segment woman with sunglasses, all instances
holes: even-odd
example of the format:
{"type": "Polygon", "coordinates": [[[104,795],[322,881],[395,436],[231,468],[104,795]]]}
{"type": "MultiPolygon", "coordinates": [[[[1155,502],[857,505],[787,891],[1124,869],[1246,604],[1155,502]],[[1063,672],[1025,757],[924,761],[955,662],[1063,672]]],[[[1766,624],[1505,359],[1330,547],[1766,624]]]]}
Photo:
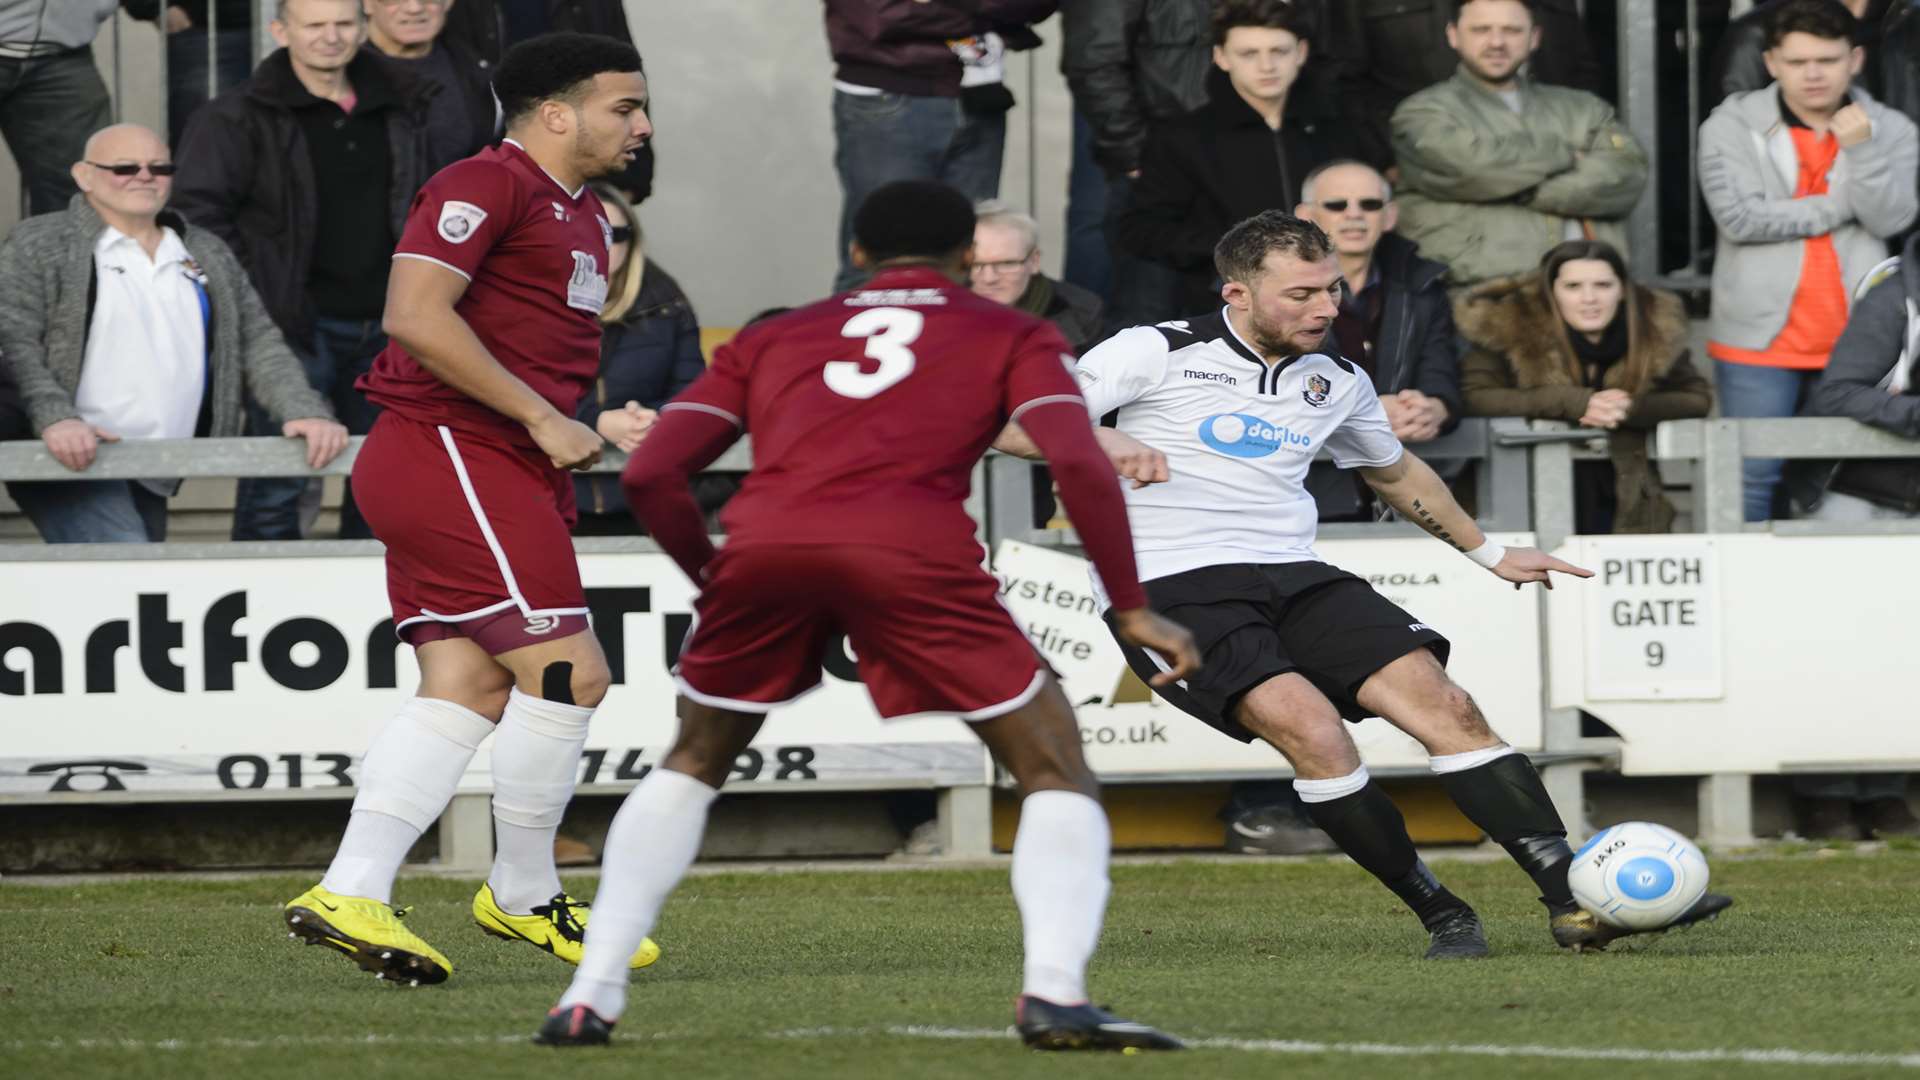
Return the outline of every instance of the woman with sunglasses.
{"type": "Polygon", "coordinates": [[[1689,359],[1687,315],[1678,296],[1631,282],[1620,252],[1605,242],[1575,239],[1548,250],[1537,272],[1476,287],[1457,308],[1458,326],[1470,345],[1461,376],[1468,414],[1566,420],[1607,435],[1608,461],[1576,463],[1576,530],[1582,534],[1667,532],[1675,516],[1647,447],[1650,430],[1661,420],[1706,416],[1712,404],[1712,385],[1694,369],[1689,359]]]}
{"type": "MultiPolygon", "coordinates": [[[[645,257],[638,221],[629,202],[609,184],[594,183],[611,229],[607,299],[600,318],[604,328],[599,375],[575,415],[621,451],[631,453],[654,418],[654,412],[705,371],[698,320],[680,285],[659,264],[645,257]]],[[[575,535],[614,535],[638,533],[639,528],[627,509],[618,473],[579,474],[575,478],[579,515],[575,535]]]]}

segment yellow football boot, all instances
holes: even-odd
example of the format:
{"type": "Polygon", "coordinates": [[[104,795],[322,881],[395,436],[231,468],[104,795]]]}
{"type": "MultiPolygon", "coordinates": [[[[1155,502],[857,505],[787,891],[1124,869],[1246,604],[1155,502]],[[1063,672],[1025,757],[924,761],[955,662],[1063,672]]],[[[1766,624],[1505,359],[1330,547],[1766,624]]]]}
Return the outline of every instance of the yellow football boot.
{"type": "Polygon", "coordinates": [[[291,937],[305,940],[308,945],[325,945],[345,954],[363,969],[374,973],[377,979],[404,986],[432,985],[447,981],[453,968],[448,958],[401,925],[400,919],[407,911],[369,898],[339,896],[317,885],[285,905],[283,914],[291,937]]]}
{"type": "MultiPolygon", "coordinates": [[[[563,892],[554,896],[546,905],[533,906],[529,915],[517,915],[504,911],[497,902],[489,884],[484,884],[473,900],[472,912],[475,922],[486,933],[502,939],[528,942],[571,964],[578,965],[584,956],[584,940],[590,905],[563,892]]],[[[631,959],[630,969],[644,968],[660,958],[660,949],[651,938],[645,938],[631,959]]]]}

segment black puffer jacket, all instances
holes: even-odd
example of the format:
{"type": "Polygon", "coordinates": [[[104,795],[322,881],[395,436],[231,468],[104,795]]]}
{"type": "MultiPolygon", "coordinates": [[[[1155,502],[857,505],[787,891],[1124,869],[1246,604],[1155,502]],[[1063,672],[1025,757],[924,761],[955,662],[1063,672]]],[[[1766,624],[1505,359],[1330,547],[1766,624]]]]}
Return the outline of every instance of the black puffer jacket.
{"type": "Polygon", "coordinates": [[[1076,108],[1087,118],[1094,132],[1093,157],[1110,173],[1123,174],[1138,170],[1150,125],[1180,116],[1205,104],[1212,62],[1209,20],[1211,0],[1063,0],[1062,7],[1062,71],[1069,84],[1076,108]]]}
{"type": "MultiPolygon", "coordinates": [[[[224,92],[197,111],[184,133],[177,158],[180,164],[170,206],[190,222],[218,235],[239,258],[271,315],[292,342],[310,338],[313,312],[307,289],[318,225],[317,180],[295,108],[316,101],[295,76],[285,48],[264,59],[249,80],[224,92]]],[[[348,77],[363,102],[385,101],[391,174],[387,201],[393,237],[400,237],[414,195],[431,175],[427,135],[427,102],[438,86],[411,79],[364,52],[349,62],[348,77]]]]}
{"type": "MultiPolygon", "coordinates": [[[[1397,104],[1413,93],[1452,77],[1460,60],[1447,43],[1446,28],[1459,5],[1453,0],[1336,0],[1328,5],[1324,53],[1339,72],[1340,94],[1357,156],[1382,169],[1393,163],[1389,123],[1397,104]]],[[[1530,75],[1539,82],[1581,89],[1604,96],[1606,92],[1576,0],[1538,0],[1536,19],[1542,31],[1542,45],[1529,62],[1530,75]]]]}
{"type": "Polygon", "coordinates": [[[1130,205],[1120,213],[1119,237],[1133,254],[1169,265],[1183,273],[1178,309],[1165,313],[1166,319],[1216,310],[1221,301],[1214,283],[1213,248],[1229,227],[1269,208],[1292,212],[1298,201],[1300,183],[1314,167],[1352,152],[1319,95],[1295,93],[1289,97],[1282,127],[1276,133],[1234,90],[1223,73],[1209,80],[1212,97],[1206,105],[1155,128],[1148,141],[1130,205]]]}
{"type": "MultiPolygon", "coordinates": [[[[1214,71],[1210,15],[1214,0],[1062,0],[1062,68],[1077,108],[1094,129],[1094,158],[1109,174],[1122,175],[1138,170],[1150,128],[1200,107],[1208,98],[1209,81],[1214,71]]],[[[1302,10],[1311,52],[1296,93],[1332,93],[1338,55],[1324,44],[1332,20],[1327,9],[1351,0],[1295,0],[1302,10]]]]}
{"type": "MultiPolygon", "coordinates": [[[[1372,354],[1375,391],[1381,396],[1412,389],[1444,402],[1450,417],[1442,427],[1442,435],[1457,427],[1464,410],[1461,386],[1460,345],[1444,283],[1445,265],[1420,257],[1415,244],[1394,233],[1383,234],[1374,254],[1384,292],[1380,326],[1372,354]]],[[[1364,509],[1362,484],[1354,474],[1337,468],[1329,462],[1316,462],[1310,470],[1307,486],[1318,504],[1322,520],[1351,518],[1364,509]]]]}

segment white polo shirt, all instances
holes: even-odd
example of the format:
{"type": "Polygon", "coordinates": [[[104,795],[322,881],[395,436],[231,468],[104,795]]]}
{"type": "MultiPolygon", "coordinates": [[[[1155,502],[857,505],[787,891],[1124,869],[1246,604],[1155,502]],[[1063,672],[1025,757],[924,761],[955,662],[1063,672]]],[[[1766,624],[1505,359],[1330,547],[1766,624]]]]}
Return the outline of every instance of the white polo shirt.
{"type": "Polygon", "coordinates": [[[96,294],[75,405],[83,420],[125,438],[186,438],[194,435],[206,388],[207,362],[206,322],[196,281],[200,273],[175,230],[163,227],[163,237],[152,260],[136,240],[108,226],[95,245],[96,294]]]}
{"type": "Polygon", "coordinates": [[[1324,353],[1295,355],[1270,364],[1234,332],[1223,311],[1208,317],[1126,329],[1080,358],[1075,370],[1090,411],[1096,418],[1118,409],[1117,428],[1166,454],[1172,480],[1140,489],[1124,485],[1141,581],[1208,566],[1237,563],[1273,564],[1313,560],[1318,508],[1303,484],[1314,456],[1324,446],[1340,467],[1388,466],[1403,454],[1369,376],[1350,362],[1324,353]]]}

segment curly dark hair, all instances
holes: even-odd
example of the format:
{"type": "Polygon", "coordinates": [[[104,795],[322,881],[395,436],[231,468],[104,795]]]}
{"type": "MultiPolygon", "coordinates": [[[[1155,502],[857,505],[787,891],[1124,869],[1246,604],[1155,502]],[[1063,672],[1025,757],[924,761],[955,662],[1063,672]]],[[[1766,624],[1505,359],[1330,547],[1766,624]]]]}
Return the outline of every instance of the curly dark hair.
{"type": "Polygon", "coordinates": [[[1330,239],[1316,224],[1279,210],[1268,210],[1240,222],[1227,231],[1215,247],[1214,256],[1215,268],[1223,281],[1250,283],[1263,273],[1266,255],[1277,251],[1306,262],[1317,262],[1328,257],[1333,251],[1330,239]]]}
{"type": "Polygon", "coordinates": [[[510,127],[544,101],[558,99],[577,106],[584,99],[594,77],[602,73],[644,72],[640,55],[632,45],[605,36],[558,31],[533,37],[510,48],[497,67],[492,84],[501,108],[505,124],[510,127]]]}
{"type": "Polygon", "coordinates": [[[972,203],[956,189],[938,181],[918,179],[891,182],[870,193],[856,210],[852,225],[853,237],[875,263],[901,258],[943,258],[958,254],[972,243],[976,217],[972,203]]]}

